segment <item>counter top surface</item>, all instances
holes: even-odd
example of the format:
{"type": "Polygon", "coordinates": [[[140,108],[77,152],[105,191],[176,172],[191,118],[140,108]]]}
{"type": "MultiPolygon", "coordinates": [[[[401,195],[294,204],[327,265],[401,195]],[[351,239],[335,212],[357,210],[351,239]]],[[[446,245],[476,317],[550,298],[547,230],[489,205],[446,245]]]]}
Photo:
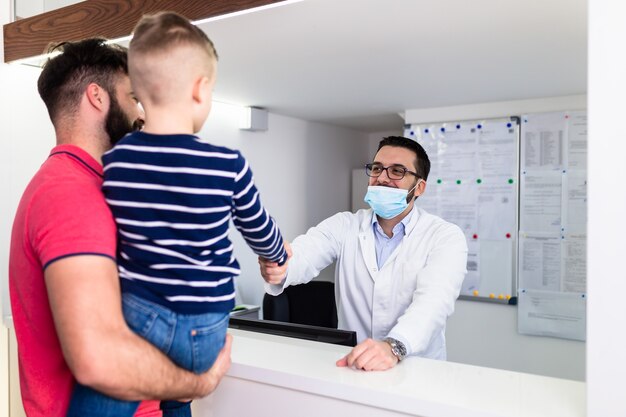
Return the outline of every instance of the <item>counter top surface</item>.
{"type": "Polygon", "coordinates": [[[391,370],[380,372],[368,372],[335,366],[335,362],[351,350],[347,347],[232,329],[228,329],[234,338],[232,356],[232,365],[228,375],[292,389],[414,415],[451,417],[455,416],[558,417],[584,416],[586,405],[585,383],[575,381],[414,357],[410,357],[391,370]]]}

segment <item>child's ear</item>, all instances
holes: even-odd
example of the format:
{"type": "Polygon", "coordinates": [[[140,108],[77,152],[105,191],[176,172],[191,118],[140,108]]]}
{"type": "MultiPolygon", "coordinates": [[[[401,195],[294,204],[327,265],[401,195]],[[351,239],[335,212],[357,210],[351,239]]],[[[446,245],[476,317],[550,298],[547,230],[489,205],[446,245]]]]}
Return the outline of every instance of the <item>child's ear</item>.
{"type": "Polygon", "coordinates": [[[210,83],[209,78],[204,76],[196,79],[193,87],[192,96],[193,100],[198,103],[202,103],[210,98],[207,96],[209,95],[210,83]]]}

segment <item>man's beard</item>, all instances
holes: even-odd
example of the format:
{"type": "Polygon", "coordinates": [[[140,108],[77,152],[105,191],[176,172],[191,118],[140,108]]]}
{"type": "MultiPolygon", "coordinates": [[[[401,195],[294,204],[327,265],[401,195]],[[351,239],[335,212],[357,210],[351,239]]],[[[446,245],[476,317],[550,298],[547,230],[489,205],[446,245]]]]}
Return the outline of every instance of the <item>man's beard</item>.
{"type": "Polygon", "coordinates": [[[136,120],[132,123],[130,122],[128,117],[124,112],[118,102],[114,94],[110,94],[110,107],[105,122],[105,129],[110,139],[111,146],[115,145],[118,142],[127,134],[135,130],[140,130],[142,123],[141,119],[136,120]]]}

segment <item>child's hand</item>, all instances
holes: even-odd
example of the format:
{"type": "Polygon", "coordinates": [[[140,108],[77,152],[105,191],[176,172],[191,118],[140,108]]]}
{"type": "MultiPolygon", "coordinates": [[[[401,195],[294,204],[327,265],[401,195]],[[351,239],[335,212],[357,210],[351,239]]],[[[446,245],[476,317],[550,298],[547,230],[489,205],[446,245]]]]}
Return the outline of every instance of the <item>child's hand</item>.
{"type": "Polygon", "coordinates": [[[286,276],[287,268],[289,260],[293,255],[291,247],[288,241],[284,241],[284,245],[287,256],[287,261],[283,264],[279,266],[277,262],[270,261],[259,256],[258,260],[260,267],[260,271],[263,278],[267,283],[272,284],[281,284],[286,276]]]}

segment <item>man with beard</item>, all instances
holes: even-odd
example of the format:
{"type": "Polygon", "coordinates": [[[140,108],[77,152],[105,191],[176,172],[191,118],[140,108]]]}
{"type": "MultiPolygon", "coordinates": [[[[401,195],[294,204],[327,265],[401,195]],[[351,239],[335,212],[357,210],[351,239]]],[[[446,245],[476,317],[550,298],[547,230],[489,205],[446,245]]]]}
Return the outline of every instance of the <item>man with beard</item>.
{"type": "Polygon", "coordinates": [[[389,137],[382,140],[372,163],[366,165],[366,174],[370,177],[368,190],[365,199],[372,209],[340,213],[332,216],[293,241],[291,258],[288,268],[260,259],[261,272],[267,283],[267,293],[279,295],[286,286],[306,283],[318,275],[322,269],[336,261],[335,286],[339,328],[356,331],[359,344],[346,356],[337,361],[337,366],[350,366],[365,370],[383,370],[391,368],[408,355],[444,360],[446,356],[445,327],[447,317],[454,311],[454,303],[459,294],[466,270],[467,246],[465,238],[460,228],[426,212],[414,205],[414,200],[424,193],[431,164],[424,149],[415,141],[401,137],[389,137]]]}
{"type": "MultiPolygon", "coordinates": [[[[98,38],[62,44],[53,49],[61,53],[47,61],[38,82],[39,92],[46,106],[55,129],[57,145],[28,185],[21,199],[13,225],[9,273],[11,302],[18,348],[22,397],[27,416],[61,417],[66,415],[74,380],[115,397],[128,400],[198,398],[212,392],[230,365],[230,338],[212,368],[204,374],[196,375],[177,367],[156,348],[130,331],[123,320],[116,263],[116,231],[114,222],[101,193],[102,173],[101,156],[120,138],[141,122],[143,116],[133,95],[127,73],[126,50],[98,38]]],[[[158,402],[144,402],[137,415],[159,417],[158,402]]]]}

